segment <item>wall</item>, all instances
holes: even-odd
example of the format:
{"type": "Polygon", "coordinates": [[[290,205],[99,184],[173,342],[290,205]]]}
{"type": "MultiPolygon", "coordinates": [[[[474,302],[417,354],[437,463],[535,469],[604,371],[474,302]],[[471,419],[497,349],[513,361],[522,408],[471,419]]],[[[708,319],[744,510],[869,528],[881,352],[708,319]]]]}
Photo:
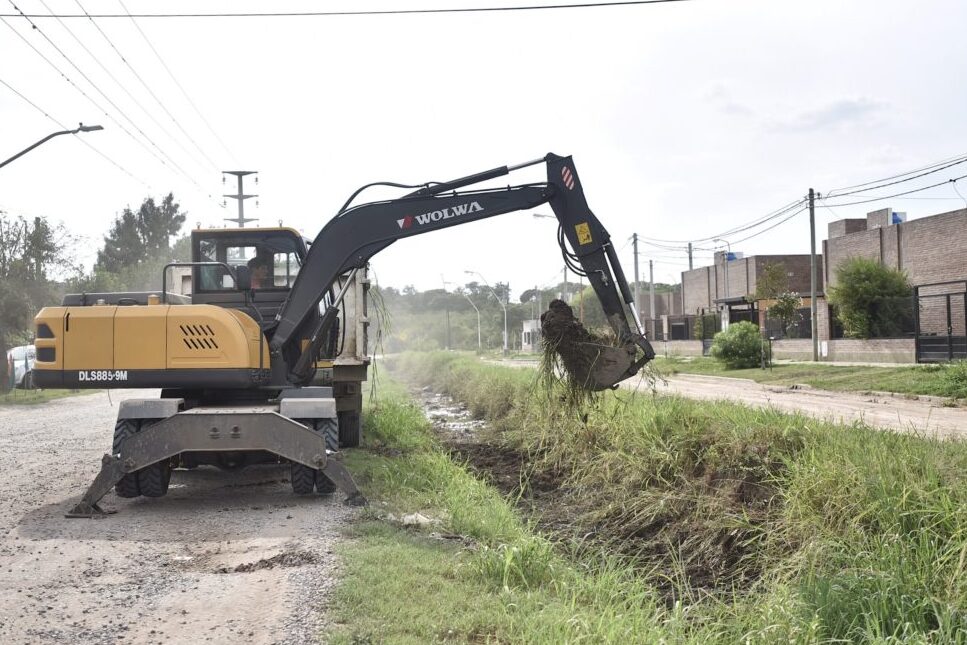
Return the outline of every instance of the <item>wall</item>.
{"type": "MultiPolygon", "coordinates": [[[[809,254],[791,255],[762,255],[739,259],[728,262],[728,292],[725,287],[726,275],[724,252],[716,253],[714,266],[709,266],[682,272],[684,314],[694,315],[702,311],[711,312],[718,308],[714,301],[728,297],[735,298],[750,295],[756,291],[757,276],[766,264],[782,264],[786,269],[790,289],[808,297],[810,290],[810,258],[809,254]]],[[[823,281],[822,258],[819,256],[817,270],[817,291],[822,292],[823,281]]]]}
{"type": "Polygon", "coordinates": [[[703,355],[702,350],[702,341],[685,340],[683,341],[675,340],[677,341],[652,341],[652,345],[655,351],[657,356],[693,356],[698,357],[703,355]]]}
{"type": "Polygon", "coordinates": [[[879,261],[888,267],[905,270],[912,285],[919,285],[956,280],[967,280],[967,208],[893,225],[885,225],[881,210],[868,215],[868,226],[876,226],[868,230],[850,233],[823,241],[824,268],[828,285],[835,286],[835,271],[841,262],[852,257],[863,257],[879,261]]]}
{"type": "Polygon", "coordinates": [[[843,361],[871,362],[886,363],[915,363],[915,350],[914,339],[871,339],[867,340],[853,339],[841,339],[826,341],[828,345],[828,356],[822,359],[830,362],[843,361]]]}
{"type": "Polygon", "coordinates": [[[787,360],[808,361],[812,361],[812,343],[811,339],[789,339],[773,341],[772,346],[773,358],[776,360],[787,360]]]}

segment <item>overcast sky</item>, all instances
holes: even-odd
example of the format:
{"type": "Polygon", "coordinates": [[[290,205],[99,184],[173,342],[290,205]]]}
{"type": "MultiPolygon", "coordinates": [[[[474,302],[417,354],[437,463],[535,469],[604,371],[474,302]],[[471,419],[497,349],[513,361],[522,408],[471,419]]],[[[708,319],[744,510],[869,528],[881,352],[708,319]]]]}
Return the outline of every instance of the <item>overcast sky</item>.
{"type": "MultiPolygon", "coordinates": [[[[633,273],[630,234],[673,240],[698,239],[752,221],[804,195],[811,185],[821,192],[905,171],[966,152],[967,3],[950,0],[801,1],[698,0],[668,4],[581,9],[433,15],[174,19],[35,19],[39,32],[18,16],[0,22],[0,78],[64,125],[101,124],[105,131],[57,138],[0,170],[0,208],[12,214],[50,216],[85,238],[78,255],[90,265],[103,234],[121,208],[173,191],[192,224],[217,225],[236,211],[222,208],[221,170],[259,170],[259,209],[250,200],[246,214],[301,229],[310,239],[361,184],[382,180],[410,183],[449,179],[554,153],[573,155],[592,209],[610,231],[629,277],[633,273]],[[109,113],[96,107],[20,39],[11,26],[109,113]],[[192,108],[136,28],[140,27],[199,111],[192,108]],[[171,114],[166,113],[133,74],[133,67],[171,114]],[[81,71],[131,120],[132,124],[83,78],[81,71]],[[85,141],[116,162],[124,172],[84,145],[85,141]],[[71,67],[44,34],[81,69],[71,67]]],[[[380,284],[437,289],[443,280],[466,283],[465,269],[480,271],[490,282],[509,281],[514,292],[559,281],[561,267],[554,222],[518,212],[399,242],[373,259],[380,284]]],[[[372,9],[525,4],[519,0],[408,1],[192,2],[125,0],[131,13],[372,9]]],[[[0,158],[5,158],[60,127],[0,84],[0,158]]],[[[816,212],[820,241],[829,221],[888,206],[913,218],[965,207],[950,185],[910,198],[816,212]]],[[[809,252],[806,213],[746,242],[748,232],[731,236],[732,250],[752,254],[809,252]]],[[[653,258],[656,281],[677,282],[687,262],[685,251],[642,247],[643,280],[653,258]]],[[[79,13],[76,0],[15,0],[25,13],[79,13]]],[[[89,13],[124,13],[117,0],[80,0],[89,13]]],[[[530,169],[499,183],[542,180],[542,170],[530,169]]],[[[967,173],[958,166],[928,178],[937,181],[967,173]]],[[[711,252],[696,250],[695,266],[709,264],[711,252]]],[[[0,13],[16,13],[8,0],[1,0],[0,13]]]]}

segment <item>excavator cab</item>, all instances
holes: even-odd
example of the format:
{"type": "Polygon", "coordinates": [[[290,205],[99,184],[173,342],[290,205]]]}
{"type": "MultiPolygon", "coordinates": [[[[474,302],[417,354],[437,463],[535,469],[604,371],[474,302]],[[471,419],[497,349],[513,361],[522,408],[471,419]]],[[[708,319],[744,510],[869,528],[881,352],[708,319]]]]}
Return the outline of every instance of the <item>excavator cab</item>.
{"type": "Polygon", "coordinates": [[[307,246],[301,234],[293,228],[274,228],[232,229],[196,229],[191,232],[192,255],[191,278],[192,304],[209,304],[242,310],[251,314],[264,327],[273,320],[288,296],[289,291],[296,280],[307,253],[307,246]],[[246,284],[238,284],[244,275],[246,284]]]}

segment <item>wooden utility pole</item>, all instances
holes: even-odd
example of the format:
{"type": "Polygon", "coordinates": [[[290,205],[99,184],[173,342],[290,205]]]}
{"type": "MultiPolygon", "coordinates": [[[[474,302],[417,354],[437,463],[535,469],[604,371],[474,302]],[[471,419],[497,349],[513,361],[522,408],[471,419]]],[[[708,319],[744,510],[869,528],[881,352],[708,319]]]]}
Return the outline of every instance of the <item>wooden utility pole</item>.
{"type": "Polygon", "coordinates": [[[655,289],[653,269],[653,261],[649,259],[649,273],[650,295],[650,317],[652,321],[652,338],[657,337],[657,321],[655,297],[655,289]]]}
{"type": "Polygon", "coordinates": [[[634,258],[634,304],[637,315],[640,319],[641,313],[639,294],[639,265],[638,242],[638,237],[635,232],[632,237],[634,258]]]}
{"type": "Polygon", "coordinates": [[[815,231],[815,217],[814,202],[815,196],[814,189],[810,188],[808,193],[809,211],[810,233],[810,248],[811,252],[810,265],[810,297],[811,329],[813,362],[819,361],[819,349],[817,327],[817,265],[815,231]]]}

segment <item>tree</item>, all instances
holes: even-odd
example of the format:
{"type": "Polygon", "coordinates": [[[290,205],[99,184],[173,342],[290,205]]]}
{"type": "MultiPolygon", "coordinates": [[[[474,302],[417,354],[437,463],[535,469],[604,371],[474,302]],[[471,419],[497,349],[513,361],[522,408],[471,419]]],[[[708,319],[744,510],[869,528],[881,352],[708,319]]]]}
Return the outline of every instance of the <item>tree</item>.
{"type": "Polygon", "coordinates": [[[160,288],[162,268],[170,261],[187,261],[190,256],[190,241],[188,236],[180,237],[172,246],[171,239],[179,233],[187,215],[180,212],[180,205],[174,201],[173,193],[169,193],[158,206],[150,196],[144,200],[136,213],[129,208],[125,208],[121,215],[116,217],[109,232],[104,238],[104,246],[98,253],[98,258],[92,274],[74,283],[73,287],[80,290],[100,292],[154,289],[160,288]]]}
{"type": "Polygon", "coordinates": [[[5,387],[8,382],[6,354],[8,347],[16,341],[27,341],[30,337],[29,329],[32,316],[42,307],[55,302],[55,283],[52,278],[78,270],[71,258],[69,248],[73,241],[62,225],[52,225],[44,218],[34,218],[31,222],[22,217],[12,217],[0,211],[0,360],[0,388],[5,387]]]}
{"type": "Polygon", "coordinates": [[[905,272],[886,267],[876,261],[863,258],[852,258],[841,263],[837,269],[837,286],[828,289],[830,303],[836,307],[836,314],[847,336],[854,338],[877,338],[898,336],[909,330],[912,318],[912,289],[908,282],[905,272]]]}
{"type": "Polygon", "coordinates": [[[112,273],[119,273],[126,269],[159,257],[169,251],[171,238],[179,233],[187,215],[180,212],[180,205],[174,201],[173,192],[164,197],[159,207],[151,196],[144,200],[136,213],[126,207],[120,216],[116,217],[111,229],[104,239],[104,248],[98,253],[97,268],[112,273]]]}
{"type": "Polygon", "coordinates": [[[785,266],[779,263],[769,262],[763,265],[761,272],[757,273],[756,280],[756,288],[755,292],[752,296],[752,300],[768,300],[775,299],[780,295],[789,292],[788,283],[788,276],[785,266]]]}
{"type": "Polygon", "coordinates": [[[780,321],[783,333],[785,336],[789,335],[791,328],[798,324],[803,318],[798,309],[802,308],[802,298],[796,293],[788,292],[778,294],[775,298],[773,303],[766,309],[769,316],[780,321]]]}

